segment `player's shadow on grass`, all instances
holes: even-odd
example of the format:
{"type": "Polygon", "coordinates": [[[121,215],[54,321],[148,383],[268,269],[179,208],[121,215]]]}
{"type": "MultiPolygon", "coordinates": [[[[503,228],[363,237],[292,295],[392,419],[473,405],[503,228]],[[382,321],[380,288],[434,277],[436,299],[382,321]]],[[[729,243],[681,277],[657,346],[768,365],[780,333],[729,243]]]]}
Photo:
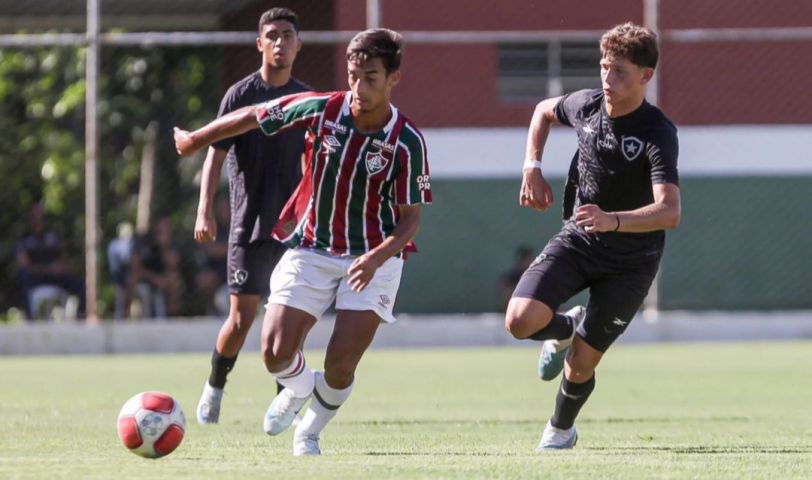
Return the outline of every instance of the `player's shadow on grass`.
{"type": "Polygon", "coordinates": [[[585,447],[584,450],[592,452],[598,452],[610,454],[615,454],[619,452],[638,452],[642,451],[657,452],[665,452],[679,454],[807,454],[812,453],[812,446],[789,447],[767,446],[686,446],[645,446],[623,447],[585,447]]]}
{"type": "Polygon", "coordinates": [[[368,456],[453,456],[476,457],[503,457],[508,456],[513,457],[518,456],[518,454],[512,453],[478,452],[410,452],[392,451],[388,452],[384,451],[373,451],[371,452],[364,452],[363,455],[368,456]]]}
{"type": "MultiPolygon", "coordinates": [[[[436,419],[432,420],[389,420],[349,421],[344,423],[349,425],[372,426],[397,426],[452,425],[483,426],[516,425],[546,424],[548,419],[514,420],[469,420],[436,419]]],[[[676,423],[699,422],[749,422],[747,417],[729,416],[731,417],[706,417],[702,418],[696,417],[685,418],[667,417],[639,418],[593,418],[579,419],[579,423],[593,423],[597,424],[608,423],[612,424],[617,423],[676,423]]]]}
{"type": "MultiPolygon", "coordinates": [[[[687,455],[700,454],[716,454],[720,455],[729,454],[807,454],[812,453],[812,446],[793,447],[747,446],[736,447],[728,446],[639,446],[635,447],[586,447],[577,449],[589,453],[595,453],[616,454],[620,452],[638,453],[643,452],[662,452],[687,455]]],[[[448,456],[483,457],[492,457],[519,456],[519,453],[497,452],[434,452],[428,451],[416,452],[394,451],[372,451],[363,453],[363,455],[370,456],[435,456],[439,457],[448,456]]]]}

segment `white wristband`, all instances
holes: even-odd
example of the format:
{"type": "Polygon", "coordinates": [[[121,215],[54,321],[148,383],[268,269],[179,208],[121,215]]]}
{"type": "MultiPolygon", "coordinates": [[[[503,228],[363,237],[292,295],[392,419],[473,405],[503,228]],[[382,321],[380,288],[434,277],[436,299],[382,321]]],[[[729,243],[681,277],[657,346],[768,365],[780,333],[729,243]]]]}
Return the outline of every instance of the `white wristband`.
{"type": "Polygon", "coordinates": [[[529,160],[529,159],[524,162],[523,169],[533,168],[541,170],[542,166],[542,162],[537,160],[529,160]]]}

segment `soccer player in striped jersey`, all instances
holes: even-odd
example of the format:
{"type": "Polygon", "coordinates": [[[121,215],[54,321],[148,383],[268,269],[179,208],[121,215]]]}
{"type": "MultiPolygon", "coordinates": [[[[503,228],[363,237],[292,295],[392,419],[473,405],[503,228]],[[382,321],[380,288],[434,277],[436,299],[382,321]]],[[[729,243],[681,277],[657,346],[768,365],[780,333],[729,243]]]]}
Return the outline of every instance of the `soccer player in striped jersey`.
{"type": "Polygon", "coordinates": [[[298,94],[232,112],[191,133],[176,128],[176,150],[186,156],[216,141],[257,128],[270,135],[293,128],[307,128],[314,138],[304,179],[281,215],[273,236],[294,247],[285,254],[272,274],[271,290],[262,333],[262,355],[266,369],[286,388],[271,402],[264,420],[265,431],[273,436],[290,427],[296,411],[314,397],[294,435],[293,455],[319,455],[319,435],[353,390],[356,366],[372,341],[380,323],[395,321],[392,312],[401,278],[402,253],[420,226],[420,205],[432,202],[426,145],[419,129],[389,102],[392,88],[400,81],[403,38],[389,29],[373,29],[357,34],[347,48],[349,92],[298,94]],[[335,325],[326,353],[323,373],[309,369],[301,350],[306,335],[335,298],[337,313],[335,325]]]}

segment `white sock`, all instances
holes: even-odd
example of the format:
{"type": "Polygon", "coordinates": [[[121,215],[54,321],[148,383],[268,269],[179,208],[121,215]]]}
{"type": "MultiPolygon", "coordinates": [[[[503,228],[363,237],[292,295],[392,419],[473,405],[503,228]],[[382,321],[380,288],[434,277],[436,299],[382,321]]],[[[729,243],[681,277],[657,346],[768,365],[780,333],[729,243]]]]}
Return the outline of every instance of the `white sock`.
{"type": "Polygon", "coordinates": [[[355,382],[345,389],[341,390],[334,389],[327,384],[322,372],[316,378],[315,387],[313,391],[313,396],[308,409],[296,430],[296,434],[307,435],[314,435],[318,436],[325,427],[336,415],[339,407],[346,402],[352,391],[355,382]]]}
{"type": "Polygon", "coordinates": [[[299,398],[304,398],[308,396],[312,393],[315,383],[314,372],[307,367],[306,361],[302,351],[299,350],[290,366],[279,372],[271,372],[272,374],[279,383],[292,391],[294,397],[299,398]]]}

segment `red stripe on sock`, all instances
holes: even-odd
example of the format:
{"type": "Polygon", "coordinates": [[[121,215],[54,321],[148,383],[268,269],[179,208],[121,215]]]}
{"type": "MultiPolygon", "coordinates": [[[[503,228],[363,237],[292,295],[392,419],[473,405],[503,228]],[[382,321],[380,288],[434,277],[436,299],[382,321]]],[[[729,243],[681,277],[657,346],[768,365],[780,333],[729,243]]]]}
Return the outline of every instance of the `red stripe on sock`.
{"type": "Polygon", "coordinates": [[[298,375],[303,371],[304,363],[304,357],[302,352],[298,350],[297,354],[296,367],[293,372],[287,375],[278,376],[278,378],[291,378],[298,375]]]}

